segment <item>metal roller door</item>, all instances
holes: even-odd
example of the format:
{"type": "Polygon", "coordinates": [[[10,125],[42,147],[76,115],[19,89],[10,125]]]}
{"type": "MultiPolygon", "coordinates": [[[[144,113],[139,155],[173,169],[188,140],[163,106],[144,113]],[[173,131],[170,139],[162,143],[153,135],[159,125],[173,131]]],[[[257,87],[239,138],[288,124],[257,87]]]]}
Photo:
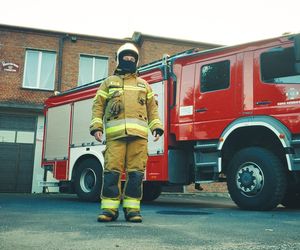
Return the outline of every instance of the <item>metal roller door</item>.
{"type": "Polygon", "coordinates": [[[0,192],[18,192],[27,193],[31,192],[33,175],[35,139],[36,121],[36,117],[32,116],[20,116],[16,115],[0,114],[0,192]]]}

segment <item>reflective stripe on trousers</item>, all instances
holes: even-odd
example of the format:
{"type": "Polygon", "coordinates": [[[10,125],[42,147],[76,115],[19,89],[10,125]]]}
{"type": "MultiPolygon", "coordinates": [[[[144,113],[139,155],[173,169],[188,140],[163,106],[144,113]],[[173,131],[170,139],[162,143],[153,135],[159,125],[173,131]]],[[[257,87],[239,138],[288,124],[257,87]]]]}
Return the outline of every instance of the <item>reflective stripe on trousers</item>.
{"type": "Polygon", "coordinates": [[[130,208],[140,210],[140,200],[136,199],[129,198],[125,198],[123,201],[123,208],[130,208]]]}
{"type": "Polygon", "coordinates": [[[118,209],[120,204],[120,200],[106,199],[102,199],[101,204],[101,209],[118,209]]]}

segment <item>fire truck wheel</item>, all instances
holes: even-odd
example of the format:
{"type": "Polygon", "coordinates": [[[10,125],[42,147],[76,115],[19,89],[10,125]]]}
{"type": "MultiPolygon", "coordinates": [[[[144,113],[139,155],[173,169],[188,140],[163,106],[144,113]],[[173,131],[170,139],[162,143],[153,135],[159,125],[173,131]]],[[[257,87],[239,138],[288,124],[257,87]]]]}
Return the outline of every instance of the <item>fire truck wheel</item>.
{"type": "Polygon", "coordinates": [[[143,196],[142,201],[152,201],[156,199],[160,196],[161,192],[161,185],[159,183],[149,182],[144,182],[143,185],[143,196]]]}
{"type": "Polygon", "coordinates": [[[237,152],[229,164],[227,174],[227,184],[230,195],[232,199],[241,209],[250,210],[258,210],[262,211],[271,210],[279,204],[283,198],[287,187],[287,177],[281,162],[279,158],[273,153],[265,148],[257,147],[248,147],[250,148],[245,148],[237,152]]]}
{"type": "Polygon", "coordinates": [[[80,199],[90,201],[99,201],[102,182],[102,169],[100,164],[98,160],[94,158],[90,158],[86,159],[81,162],[76,170],[76,172],[74,180],[74,188],[76,193],[80,199]]]}

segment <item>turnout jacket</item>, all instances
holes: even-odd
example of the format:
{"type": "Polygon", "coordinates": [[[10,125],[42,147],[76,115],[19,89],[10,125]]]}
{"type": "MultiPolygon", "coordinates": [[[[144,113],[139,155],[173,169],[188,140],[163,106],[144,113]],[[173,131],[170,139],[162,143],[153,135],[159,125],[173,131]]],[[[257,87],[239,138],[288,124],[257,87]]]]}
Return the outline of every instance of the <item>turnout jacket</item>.
{"type": "Polygon", "coordinates": [[[93,101],[92,112],[92,118],[90,126],[90,132],[92,135],[97,131],[103,131],[105,127],[106,140],[113,140],[130,136],[136,136],[148,139],[148,127],[152,132],[156,129],[163,129],[161,122],[159,118],[157,104],[152,90],[150,86],[146,81],[134,74],[127,74],[123,75],[114,75],[105,79],[100,86],[93,101]],[[117,102],[118,106],[118,112],[111,112],[112,108],[117,102]]]}

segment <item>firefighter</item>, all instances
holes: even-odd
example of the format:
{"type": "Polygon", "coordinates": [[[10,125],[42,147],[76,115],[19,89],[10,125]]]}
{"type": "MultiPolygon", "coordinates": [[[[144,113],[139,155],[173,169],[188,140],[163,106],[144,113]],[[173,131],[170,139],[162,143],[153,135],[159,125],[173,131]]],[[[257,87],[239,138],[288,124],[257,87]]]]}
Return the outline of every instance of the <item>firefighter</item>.
{"type": "Polygon", "coordinates": [[[101,207],[102,211],[97,219],[100,222],[106,222],[115,221],[118,217],[121,198],[123,198],[123,209],[126,220],[130,222],[142,222],[142,217],[140,211],[140,202],[142,198],[142,184],[147,158],[148,127],[154,137],[154,141],[157,141],[163,133],[162,125],[158,115],[157,103],[155,99],[153,91],[148,83],[137,75],[137,67],[139,59],[139,53],[137,48],[131,43],[126,43],[119,48],[116,58],[117,62],[117,67],[113,75],[105,79],[100,86],[94,98],[92,110],[92,119],[90,127],[90,133],[94,136],[97,141],[102,141],[103,129],[105,129],[106,141],[106,148],[104,152],[104,165],[103,180],[101,196],[101,207]],[[124,170],[126,173],[126,179],[123,194],[121,192],[121,175],[124,170]]]}

